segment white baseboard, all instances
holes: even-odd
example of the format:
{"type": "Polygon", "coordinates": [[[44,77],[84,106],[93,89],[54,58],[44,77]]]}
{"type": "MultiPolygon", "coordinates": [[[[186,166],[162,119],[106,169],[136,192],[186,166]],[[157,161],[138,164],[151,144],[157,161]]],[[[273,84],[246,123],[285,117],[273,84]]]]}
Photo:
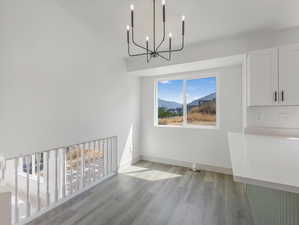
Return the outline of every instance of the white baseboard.
{"type": "MultiPolygon", "coordinates": [[[[192,168],[192,162],[181,161],[177,160],[161,158],[159,157],[155,157],[147,155],[142,155],[141,154],[140,159],[143,160],[160,163],[169,165],[180,166],[190,168],[192,168]]],[[[231,168],[226,168],[213,166],[209,165],[201,164],[197,163],[196,165],[198,170],[202,170],[207,171],[224,174],[230,175],[234,174],[233,173],[231,168]]]]}
{"type": "Polygon", "coordinates": [[[124,162],[120,164],[120,168],[125,168],[130,166],[136,163],[141,160],[141,157],[140,156],[136,156],[136,157],[126,162],[124,162]]]}
{"type": "Polygon", "coordinates": [[[141,156],[139,155],[132,160],[132,164],[134,164],[141,160],[141,156]]]}

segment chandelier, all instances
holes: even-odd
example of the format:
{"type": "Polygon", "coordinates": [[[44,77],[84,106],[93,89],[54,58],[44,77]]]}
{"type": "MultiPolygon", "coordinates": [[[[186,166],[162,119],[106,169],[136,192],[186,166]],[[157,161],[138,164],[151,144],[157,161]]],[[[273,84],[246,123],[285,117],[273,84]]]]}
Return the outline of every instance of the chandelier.
{"type": "Polygon", "coordinates": [[[146,56],[147,63],[153,58],[159,57],[165,60],[170,61],[172,56],[172,53],[182,51],[184,48],[185,25],[185,16],[182,16],[182,40],[181,47],[176,49],[172,49],[172,33],[169,33],[168,38],[168,48],[160,50],[160,48],[165,41],[166,37],[166,11],[165,0],[162,0],[163,29],[162,40],[157,43],[156,40],[156,0],[153,0],[153,36],[152,34],[153,40],[153,44],[152,48],[149,48],[149,36],[146,36],[145,41],[143,45],[136,42],[134,38],[134,5],[131,5],[131,26],[127,25],[127,34],[128,56],[146,56]],[[131,52],[131,45],[143,50],[143,53],[133,54],[131,52]]]}

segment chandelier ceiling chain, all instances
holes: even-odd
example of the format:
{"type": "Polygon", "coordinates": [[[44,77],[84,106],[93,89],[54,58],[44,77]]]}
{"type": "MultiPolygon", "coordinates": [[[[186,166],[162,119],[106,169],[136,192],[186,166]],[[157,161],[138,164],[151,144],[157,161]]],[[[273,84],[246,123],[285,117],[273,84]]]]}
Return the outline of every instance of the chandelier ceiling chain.
{"type": "Polygon", "coordinates": [[[160,50],[160,48],[165,41],[166,37],[166,9],[165,0],[162,0],[163,30],[162,40],[157,44],[156,41],[156,0],[153,0],[153,47],[151,50],[149,47],[149,36],[146,36],[145,44],[144,46],[136,42],[134,38],[134,5],[131,5],[131,26],[127,25],[127,35],[128,55],[131,56],[146,56],[147,63],[153,58],[159,57],[169,61],[171,60],[172,54],[174,52],[178,52],[183,50],[184,49],[185,27],[185,16],[182,16],[182,40],[181,47],[177,49],[172,49],[172,33],[169,33],[168,38],[168,48],[165,50],[160,50]],[[132,54],[131,51],[131,45],[143,50],[144,52],[145,53],[132,54]]]}

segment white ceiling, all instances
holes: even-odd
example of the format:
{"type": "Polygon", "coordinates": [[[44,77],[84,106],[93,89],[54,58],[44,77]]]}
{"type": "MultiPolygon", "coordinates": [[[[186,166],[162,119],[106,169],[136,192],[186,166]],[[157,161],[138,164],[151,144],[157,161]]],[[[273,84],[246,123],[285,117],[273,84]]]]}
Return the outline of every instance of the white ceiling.
{"type": "MultiPolygon", "coordinates": [[[[174,40],[178,43],[181,32],[181,15],[186,15],[186,44],[196,43],[203,41],[231,36],[254,31],[279,29],[299,26],[299,0],[166,0],[167,8],[167,32],[173,32],[174,40]]],[[[135,17],[136,37],[138,41],[144,43],[146,35],[152,36],[152,0],[70,0],[56,0],[60,5],[79,18],[99,34],[107,37],[112,41],[116,41],[118,47],[122,48],[122,56],[126,55],[125,43],[126,43],[125,27],[130,22],[129,13],[129,7],[132,2],[135,6],[135,17]]],[[[158,30],[161,29],[161,0],[156,0],[157,4],[157,13],[159,17],[157,20],[158,30]]]]}

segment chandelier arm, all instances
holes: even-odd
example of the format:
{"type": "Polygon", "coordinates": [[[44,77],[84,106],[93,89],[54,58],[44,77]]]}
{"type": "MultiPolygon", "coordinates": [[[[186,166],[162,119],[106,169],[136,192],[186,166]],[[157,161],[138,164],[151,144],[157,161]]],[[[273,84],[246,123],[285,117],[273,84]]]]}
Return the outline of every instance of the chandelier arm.
{"type": "Polygon", "coordinates": [[[136,56],[145,56],[147,54],[145,53],[142,53],[138,54],[130,54],[129,56],[135,57],[136,56]]]}
{"type": "Polygon", "coordinates": [[[128,55],[131,56],[142,56],[146,55],[146,53],[132,54],[130,51],[130,46],[128,43],[128,55]]]}
{"type": "MultiPolygon", "coordinates": [[[[148,50],[146,48],[142,46],[135,42],[134,37],[134,30],[132,27],[132,43],[136,46],[145,50],[148,50]]],[[[149,49],[148,51],[152,53],[154,52],[149,49]]]]}
{"type": "Polygon", "coordinates": [[[142,53],[138,54],[130,54],[129,56],[135,57],[136,56],[145,56],[147,54],[145,53],[142,53]]]}
{"type": "Polygon", "coordinates": [[[157,53],[159,56],[160,57],[166,60],[166,61],[170,61],[170,59],[157,52],[157,53]]]}
{"type": "Polygon", "coordinates": [[[158,50],[163,43],[164,43],[166,34],[165,33],[165,22],[163,22],[163,37],[161,41],[155,50],[158,51],[158,50]]]}
{"type": "Polygon", "coordinates": [[[184,35],[182,41],[182,46],[178,49],[172,49],[171,51],[167,50],[157,51],[157,53],[162,53],[177,52],[182,51],[184,48],[184,35]]]}

